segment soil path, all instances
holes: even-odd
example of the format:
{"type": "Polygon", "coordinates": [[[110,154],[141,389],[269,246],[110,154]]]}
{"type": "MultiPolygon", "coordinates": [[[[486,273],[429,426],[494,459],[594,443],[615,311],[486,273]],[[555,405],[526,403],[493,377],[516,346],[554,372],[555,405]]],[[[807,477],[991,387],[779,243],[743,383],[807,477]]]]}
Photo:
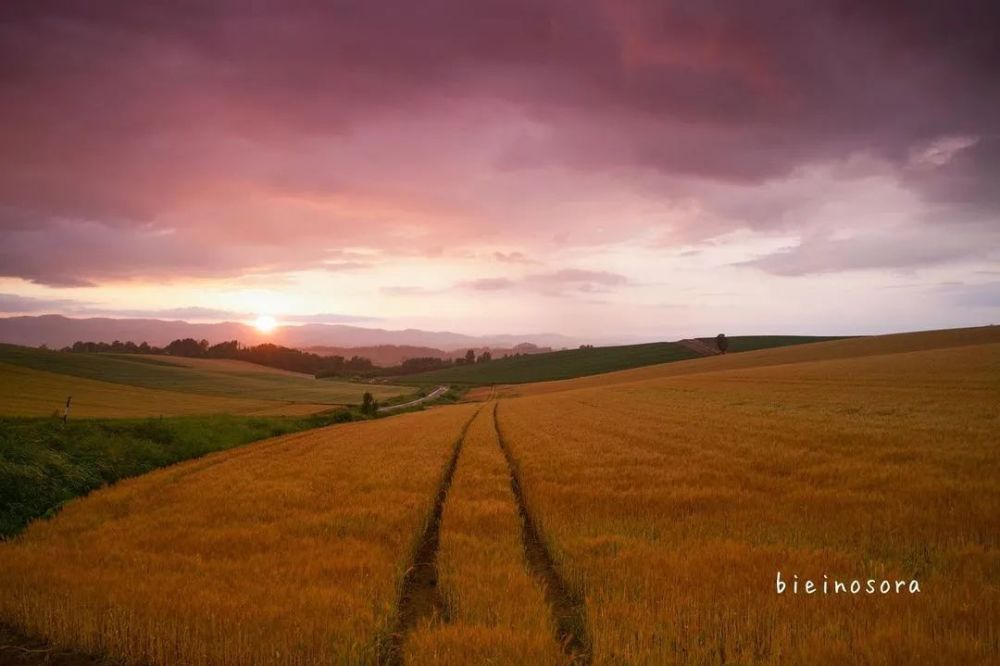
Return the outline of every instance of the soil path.
{"type": "Polygon", "coordinates": [[[106,658],[97,657],[74,651],[54,648],[39,640],[34,640],[23,635],[12,628],[4,625],[0,625],[0,666],[111,666],[117,663],[106,658]]]}
{"type": "Polygon", "coordinates": [[[429,618],[447,619],[447,609],[437,584],[438,578],[436,561],[440,537],[440,528],[444,504],[453,479],[467,431],[479,412],[481,407],[464,425],[445,469],[428,522],[420,539],[412,560],[403,578],[400,596],[397,602],[396,623],[393,632],[382,644],[378,662],[390,666],[399,666],[403,659],[403,645],[407,633],[420,621],[429,618]]]}

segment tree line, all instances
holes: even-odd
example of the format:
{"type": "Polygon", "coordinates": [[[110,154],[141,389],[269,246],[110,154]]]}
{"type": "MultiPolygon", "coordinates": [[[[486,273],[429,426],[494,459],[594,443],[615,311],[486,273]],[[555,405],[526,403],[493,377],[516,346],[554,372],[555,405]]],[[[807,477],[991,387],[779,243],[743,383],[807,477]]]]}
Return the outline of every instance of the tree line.
{"type": "Polygon", "coordinates": [[[338,374],[361,373],[375,369],[371,360],[363,357],[324,356],[270,343],[248,346],[241,345],[237,340],[227,341],[212,345],[206,340],[196,340],[192,338],[176,339],[163,347],[152,346],[145,342],[140,343],[115,341],[111,343],[78,341],[63,350],[80,353],[110,353],[167,355],[180,357],[225,359],[240,360],[275,368],[308,374],[330,376],[338,374]]]}
{"type": "Polygon", "coordinates": [[[452,360],[435,357],[421,357],[406,359],[401,364],[390,367],[376,367],[369,358],[358,356],[325,356],[269,343],[252,346],[241,345],[236,339],[211,345],[207,340],[175,339],[164,347],[153,346],[144,341],[140,343],[116,341],[110,343],[102,342],[78,341],[61,351],[83,353],[150,354],[195,358],[207,358],[240,360],[275,368],[314,375],[318,378],[341,376],[383,377],[413,374],[458,365],[481,363],[492,360],[492,354],[487,350],[477,356],[474,350],[468,350],[465,356],[452,360]]]}

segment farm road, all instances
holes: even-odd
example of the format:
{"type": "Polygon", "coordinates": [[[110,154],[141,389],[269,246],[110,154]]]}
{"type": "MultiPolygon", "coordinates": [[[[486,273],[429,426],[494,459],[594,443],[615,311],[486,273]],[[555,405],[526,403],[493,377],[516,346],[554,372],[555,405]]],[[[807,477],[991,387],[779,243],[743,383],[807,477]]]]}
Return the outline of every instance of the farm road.
{"type": "Polygon", "coordinates": [[[432,392],[425,396],[402,404],[386,406],[378,409],[379,414],[414,406],[427,401],[433,400],[441,396],[448,390],[447,386],[442,385],[435,388],[432,392]]]}

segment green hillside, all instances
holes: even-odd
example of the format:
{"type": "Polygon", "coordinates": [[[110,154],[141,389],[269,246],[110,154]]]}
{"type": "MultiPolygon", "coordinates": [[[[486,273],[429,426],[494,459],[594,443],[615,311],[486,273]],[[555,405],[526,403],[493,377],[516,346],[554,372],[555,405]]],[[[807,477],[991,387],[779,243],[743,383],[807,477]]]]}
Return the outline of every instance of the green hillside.
{"type": "Polygon", "coordinates": [[[94,354],[51,351],[4,344],[0,344],[0,363],[106,382],[177,392],[290,402],[338,405],[359,403],[364,392],[369,391],[380,401],[413,390],[400,386],[360,384],[344,381],[317,380],[312,377],[230,360],[190,359],[167,357],[150,357],[113,354],[94,354]]]}
{"type": "MultiPolygon", "coordinates": [[[[727,336],[729,343],[728,353],[788,346],[841,339],[846,336],[810,336],[788,335],[752,335],[750,336],[727,336]]],[[[715,337],[697,338],[710,345],[715,346],[715,337]]]]}
{"type": "Polygon", "coordinates": [[[644,344],[568,350],[520,356],[469,365],[456,366],[393,379],[400,383],[427,384],[459,384],[472,385],[522,383],[565,379],[693,358],[698,358],[697,354],[675,343],[660,342],[644,344]]]}

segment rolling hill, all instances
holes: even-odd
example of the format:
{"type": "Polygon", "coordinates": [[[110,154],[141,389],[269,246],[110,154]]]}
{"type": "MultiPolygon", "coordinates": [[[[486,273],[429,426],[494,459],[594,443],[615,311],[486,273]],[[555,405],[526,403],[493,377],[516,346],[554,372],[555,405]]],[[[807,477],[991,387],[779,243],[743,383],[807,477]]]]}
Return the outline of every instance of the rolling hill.
{"type": "Polygon", "coordinates": [[[987,610],[994,601],[1000,497],[996,432],[1000,383],[1000,327],[848,339],[675,362],[566,381],[516,386],[525,396],[461,405],[277,438],[119,483],[71,503],[54,520],[33,522],[21,537],[0,547],[0,618],[59,645],[138,663],[397,663],[403,654],[413,663],[854,663],[991,663],[995,653],[995,620],[987,610]]]}
{"type": "MultiPolygon", "coordinates": [[[[399,377],[395,381],[405,384],[422,384],[447,383],[465,385],[511,384],[530,383],[575,378],[671,362],[701,358],[701,354],[679,343],[669,342],[573,349],[502,358],[472,365],[463,365],[399,377]]],[[[734,336],[729,338],[731,353],[785,346],[798,345],[840,339],[836,337],[796,336],[734,336]]],[[[709,343],[714,348],[714,338],[698,338],[709,343]]]]}
{"type": "MultiPolygon", "coordinates": [[[[846,336],[813,336],[791,335],[756,335],[754,336],[726,336],[729,344],[727,353],[751,351],[776,347],[781,347],[842,339],[846,336]]],[[[698,339],[714,348],[716,344],[715,337],[703,337],[698,339]]]]}
{"type": "Polygon", "coordinates": [[[244,398],[155,389],[120,383],[108,382],[0,363],[0,417],[39,417],[62,413],[67,397],[72,396],[72,418],[127,418],[192,415],[201,414],[266,415],[301,415],[329,409],[330,404],[303,403],[270,399],[244,398]]]}
{"type": "Polygon", "coordinates": [[[370,391],[379,400],[409,392],[408,388],[384,385],[364,385],[343,381],[317,380],[312,377],[238,361],[178,358],[167,356],[69,353],[0,344],[0,364],[25,368],[48,373],[128,386],[202,396],[214,396],[262,401],[277,404],[292,402],[319,405],[358,404],[364,391],[370,391]]]}
{"type": "Polygon", "coordinates": [[[698,355],[676,343],[661,342],[646,344],[576,349],[517,356],[468,365],[459,365],[437,370],[394,378],[398,383],[415,384],[458,384],[471,385],[524,383],[554,380],[603,373],[630,368],[694,358],[698,355]]]}
{"type": "Polygon", "coordinates": [[[662,365],[635,368],[594,376],[588,376],[556,381],[545,381],[502,389],[504,395],[531,395],[594,387],[602,387],[683,375],[765,366],[891,354],[1000,342],[1000,326],[979,327],[837,339],[829,341],[783,347],[770,347],[741,353],[703,357],[662,365]]]}

